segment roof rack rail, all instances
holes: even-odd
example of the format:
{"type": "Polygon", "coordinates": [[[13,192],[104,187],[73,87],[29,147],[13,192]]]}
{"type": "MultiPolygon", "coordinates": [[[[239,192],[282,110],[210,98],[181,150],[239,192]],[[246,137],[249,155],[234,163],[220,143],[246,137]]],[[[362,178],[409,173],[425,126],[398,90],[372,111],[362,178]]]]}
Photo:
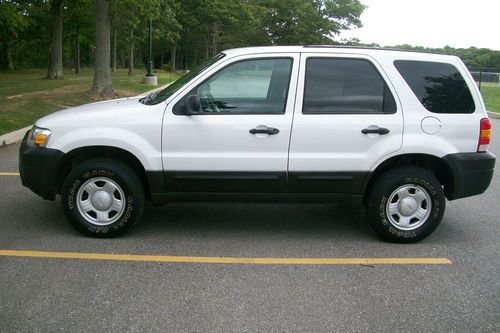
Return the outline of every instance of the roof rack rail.
{"type": "Polygon", "coordinates": [[[436,54],[449,55],[446,53],[437,51],[417,50],[405,49],[393,48],[381,47],[359,46],[338,45],[332,44],[324,44],[320,45],[303,45],[303,48],[338,48],[342,49],[346,48],[353,49],[378,50],[385,51],[391,51],[410,52],[421,53],[432,54],[436,54]]]}

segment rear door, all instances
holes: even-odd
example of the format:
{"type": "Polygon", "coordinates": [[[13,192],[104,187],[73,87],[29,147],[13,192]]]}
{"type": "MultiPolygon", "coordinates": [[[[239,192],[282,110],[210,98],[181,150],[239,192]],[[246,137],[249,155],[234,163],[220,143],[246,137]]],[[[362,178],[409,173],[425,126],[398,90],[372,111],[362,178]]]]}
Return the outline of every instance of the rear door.
{"type": "Polygon", "coordinates": [[[368,56],[356,55],[332,55],[321,53],[302,54],[299,81],[304,82],[304,86],[298,89],[289,158],[289,175],[288,192],[334,193],[361,194],[364,180],[372,166],[384,156],[400,149],[402,142],[403,119],[401,108],[395,94],[394,90],[380,66],[368,56]]]}
{"type": "Polygon", "coordinates": [[[224,60],[215,68],[206,73],[188,87],[183,95],[169,104],[165,113],[163,129],[163,152],[162,156],[168,192],[217,192],[244,193],[285,192],[289,142],[298,72],[299,55],[295,53],[267,53],[239,56],[224,60]],[[195,95],[200,98],[201,108],[199,112],[189,115],[183,114],[183,106],[187,97],[195,95]]]}

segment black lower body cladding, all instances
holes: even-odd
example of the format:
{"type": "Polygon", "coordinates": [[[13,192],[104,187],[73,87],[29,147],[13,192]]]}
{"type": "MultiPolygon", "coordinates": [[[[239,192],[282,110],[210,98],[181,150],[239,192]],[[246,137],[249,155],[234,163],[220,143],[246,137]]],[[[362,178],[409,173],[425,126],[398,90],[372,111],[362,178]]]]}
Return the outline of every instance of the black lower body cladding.
{"type": "Polygon", "coordinates": [[[54,149],[35,147],[31,147],[27,145],[27,133],[22,142],[19,153],[19,168],[22,184],[30,189],[44,199],[49,200],[54,200],[57,193],[57,181],[56,183],[57,171],[62,161],[64,153],[58,150],[54,149]]]}
{"type": "Polygon", "coordinates": [[[443,159],[450,168],[453,176],[451,184],[445,189],[446,196],[449,200],[453,200],[480,194],[484,192],[488,187],[491,181],[493,175],[496,159],[495,155],[488,152],[479,152],[477,153],[457,153],[444,156],[443,159]]]}

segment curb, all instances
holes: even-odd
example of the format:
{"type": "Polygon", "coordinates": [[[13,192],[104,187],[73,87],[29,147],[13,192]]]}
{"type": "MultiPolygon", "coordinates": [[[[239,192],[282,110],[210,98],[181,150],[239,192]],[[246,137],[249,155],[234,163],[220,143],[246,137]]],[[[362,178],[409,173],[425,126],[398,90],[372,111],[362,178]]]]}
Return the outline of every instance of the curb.
{"type": "Polygon", "coordinates": [[[8,145],[13,144],[21,140],[29,129],[31,129],[32,125],[31,125],[24,128],[5,134],[0,136],[0,147],[4,147],[8,145]]]}
{"type": "Polygon", "coordinates": [[[500,119],[500,113],[493,112],[487,111],[488,116],[489,118],[500,119]]]}
{"type": "MultiPolygon", "coordinates": [[[[6,147],[7,146],[18,142],[22,140],[25,134],[33,125],[31,125],[26,127],[0,136],[0,148],[6,147]]],[[[152,92],[158,91],[163,89],[169,85],[170,84],[167,84],[162,86],[140,94],[136,96],[144,96],[152,92]]]]}

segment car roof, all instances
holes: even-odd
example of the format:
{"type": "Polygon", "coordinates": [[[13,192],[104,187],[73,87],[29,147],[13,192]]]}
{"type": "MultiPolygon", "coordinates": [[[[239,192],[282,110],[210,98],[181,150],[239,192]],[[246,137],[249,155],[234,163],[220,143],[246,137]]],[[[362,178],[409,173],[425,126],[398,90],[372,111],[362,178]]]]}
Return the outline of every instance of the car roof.
{"type": "Polygon", "coordinates": [[[375,58],[384,57],[406,59],[444,61],[448,61],[452,58],[458,58],[450,55],[420,51],[386,48],[364,47],[333,45],[298,45],[296,46],[264,46],[236,48],[223,51],[226,55],[233,56],[244,55],[258,53],[324,53],[368,55],[375,58]]]}

